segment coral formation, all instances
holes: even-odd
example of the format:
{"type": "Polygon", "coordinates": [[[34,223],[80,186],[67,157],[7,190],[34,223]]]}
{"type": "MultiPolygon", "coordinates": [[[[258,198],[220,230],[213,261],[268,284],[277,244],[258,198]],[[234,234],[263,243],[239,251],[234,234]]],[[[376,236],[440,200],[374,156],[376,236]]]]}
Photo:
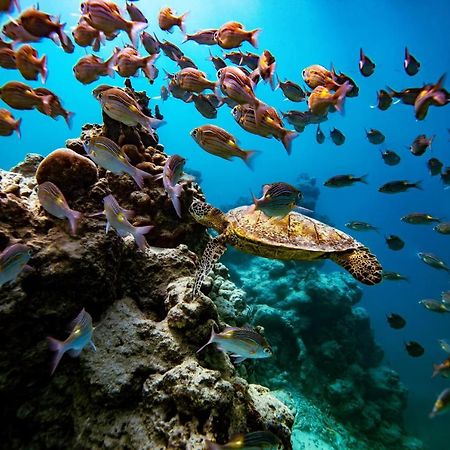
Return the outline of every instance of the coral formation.
{"type": "Polygon", "coordinates": [[[160,182],[150,180],[143,190],[137,190],[131,177],[112,175],[99,167],[97,180],[90,161],[85,159],[82,142],[86,137],[104,133],[122,146],[134,165],[153,174],[159,174],[167,157],[162,146],[145,131],[125,127],[105,117],[105,126],[85,125],[81,138],[67,141],[67,148],[44,159],[32,154],[12,172],[0,171],[0,249],[16,241],[24,242],[32,251],[31,270],[0,290],[0,338],[4,344],[0,351],[0,402],[2,406],[1,443],[6,448],[69,448],[202,449],[206,439],[224,443],[234,433],[269,429],[282,439],[286,449],[290,449],[290,430],[294,421],[290,410],[261,386],[250,384],[238,375],[228,357],[220,352],[212,352],[211,357],[196,354],[196,350],[205,342],[214,322],[221,324],[240,314],[243,303],[225,278],[223,289],[209,285],[209,291],[225,304],[231,296],[235,299],[235,311],[221,319],[213,302],[206,295],[192,300],[191,292],[197,257],[193,251],[205,241],[205,229],[190,219],[187,208],[193,196],[203,198],[192,178],[183,182],[182,206],[183,220],[178,218],[160,182]],[[92,338],[98,350],[84,349],[78,360],[64,356],[52,378],[49,372],[50,355],[45,338],[49,335],[65,339],[65,325],[84,307],[92,316],[96,327],[92,338]],[[151,246],[141,252],[130,238],[122,238],[112,232],[105,234],[105,220],[95,214],[101,210],[103,196],[113,194],[124,208],[135,210],[134,226],[150,224],[156,227],[145,237],[151,246]],[[71,207],[84,214],[76,236],[69,236],[66,222],[48,215],[40,207],[36,192],[36,169],[41,180],[50,179],[69,195],[71,207]],[[80,162],[66,166],[68,160],[80,162]]]}
{"type": "Polygon", "coordinates": [[[239,283],[246,294],[244,299],[252,310],[252,324],[263,327],[267,338],[274,348],[274,358],[252,366],[248,374],[249,380],[263,384],[279,393],[279,397],[297,411],[292,440],[294,448],[416,449],[423,448],[421,442],[407,435],[402,425],[402,411],[406,408],[407,391],[400,381],[396,372],[382,365],[383,351],[375,344],[368,315],[364,308],[357,306],[363,293],[354,280],[344,273],[317,271],[317,265],[287,263],[259,258],[246,259],[245,265],[235,256],[228,259],[231,273],[239,277],[239,283]]]}

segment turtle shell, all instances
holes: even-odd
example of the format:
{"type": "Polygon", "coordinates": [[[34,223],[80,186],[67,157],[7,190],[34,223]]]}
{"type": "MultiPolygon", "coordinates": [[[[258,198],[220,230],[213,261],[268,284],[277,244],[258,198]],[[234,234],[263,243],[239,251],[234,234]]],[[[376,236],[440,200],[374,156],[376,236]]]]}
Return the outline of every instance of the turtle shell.
{"type": "Polygon", "coordinates": [[[302,253],[335,253],[363,247],[363,245],[345,233],[310,217],[301,214],[293,211],[282,219],[269,217],[259,210],[254,210],[253,205],[238,207],[228,212],[226,216],[229,222],[228,232],[237,238],[237,248],[244,248],[253,246],[267,249],[273,248],[280,258],[285,248],[286,254],[297,250],[302,253]]]}

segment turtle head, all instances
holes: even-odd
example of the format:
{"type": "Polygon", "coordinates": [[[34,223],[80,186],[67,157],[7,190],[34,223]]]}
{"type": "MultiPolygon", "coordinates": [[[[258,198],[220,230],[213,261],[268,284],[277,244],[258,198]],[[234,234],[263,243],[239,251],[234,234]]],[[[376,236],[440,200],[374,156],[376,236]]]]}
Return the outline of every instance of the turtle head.
{"type": "Polygon", "coordinates": [[[228,222],[223,212],[207,203],[194,198],[189,209],[190,213],[197,222],[209,228],[213,228],[220,233],[221,233],[227,228],[228,222]]]}

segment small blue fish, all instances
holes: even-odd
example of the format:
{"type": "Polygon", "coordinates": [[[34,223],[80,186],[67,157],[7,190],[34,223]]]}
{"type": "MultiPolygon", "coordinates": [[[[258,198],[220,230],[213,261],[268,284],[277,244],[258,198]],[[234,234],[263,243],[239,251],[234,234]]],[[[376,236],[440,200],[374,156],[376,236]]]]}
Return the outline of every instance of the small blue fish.
{"type": "Polygon", "coordinates": [[[197,353],[203,350],[208,345],[212,343],[216,343],[218,349],[227,353],[230,353],[230,356],[234,358],[234,362],[237,363],[244,361],[246,359],[254,359],[267,358],[272,356],[272,349],[264,337],[252,329],[246,328],[227,327],[220,333],[216,334],[213,327],[212,329],[211,336],[207,343],[200,348],[197,353]]]}
{"type": "Polygon", "coordinates": [[[50,214],[60,219],[67,218],[69,221],[71,234],[76,234],[77,224],[82,215],[79,211],[73,210],[69,207],[63,194],[55,184],[47,181],[38,186],[38,198],[43,208],[50,214]]]}
{"type": "Polygon", "coordinates": [[[183,170],[186,160],[178,155],[172,155],[167,160],[164,166],[162,174],[155,177],[155,179],[162,179],[165,190],[172,202],[178,217],[181,217],[181,206],[179,198],[183,191],[182,186],[178,183],[183,173],[183,170]]]}
{"type": "Polygon", "coordinates": [[[263,186],[263,196],[259,199],[253,196],[254,205],[256,210],[261,210],[267,217],[284,217],[295,209],[302,209],[310,212],[312,211],[297,207],[297,203],[302,197],[301,192],[293,186],[287,183],[281,182],[276,182],[278,183],[267,184],[263,186]]]}
{"type": "Polygon", "coordinates": [[[0,287],[5,284],[14,281],[23,270],[29,268],[27,264],[32,255],[30,249],[26,245],[20,244],[12,244],[5,249],[0,255],[0,287]]]}
{"type": "Polygon", "coordinates": [[[97,349],[92,341],[93,328],[92,323],[92,316],[83,309],[71,324],[72,330],[66,341],[60,341],[51,337],[48,337],[49,346],[52,351],[56,352],[51,365],[51,374],[53,374],[61,359],[64,353],[68,352],[71,357],[77,357],[86,345],[90,344],[94,351],[97,349]]]}
{"type": "Polygon", "coordinates": [[[112,227],[121,237],[124,237],[131,234],[134,238],[136,243],[141,251],[148,246],[144,236],[146,234],[154,227],[152,226],[135,227],[127,220],[134,216],[134,211],[128,210],[121,208],[116,200],[112,195],[108,195],[103,199],[104,203],[104,213],[107,219],[106,232],[107,234],[112,227]]]}
{"type": "Polygon", "coordinates": [[[86,152],[93,161],[101,167],[112,172],[113,173],[119,175],[123,173],[130,175],[141,189],[144,187],[144,179],[146,178],[153,179],[153,176],[144,171],[133,166],[126,155],[118,145],[108,138],[101,136],[96,136],[85,141],[83,145],[86,152]]]}

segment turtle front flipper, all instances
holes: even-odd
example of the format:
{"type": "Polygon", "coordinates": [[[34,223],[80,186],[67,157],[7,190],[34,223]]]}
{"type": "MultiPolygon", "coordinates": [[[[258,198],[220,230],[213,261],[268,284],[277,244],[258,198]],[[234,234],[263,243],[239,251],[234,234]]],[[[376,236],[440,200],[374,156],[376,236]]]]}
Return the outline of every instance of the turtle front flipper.
{"type": "Polygon", "coordinates": [[[195,280],[193,290],[193,300],[199,296],[201,287],[205,279],[209,273],[212,269],[214,265],[220,258],[226,250],[225,239],[223,235],[216,236],[218,237],[210,239],[205,249],[200,262],[200,266],[198,269],[195,280]]]}
{"type": "Polygon", "coordinates": [[[359,248],[337,253],[333,253],[330,258],[349,272],[354,278],[362,283],[369,285],[374,285],[380,283],[382,280],[382,267],[375,255],[373,255],[366,247],[359,248]]]}

